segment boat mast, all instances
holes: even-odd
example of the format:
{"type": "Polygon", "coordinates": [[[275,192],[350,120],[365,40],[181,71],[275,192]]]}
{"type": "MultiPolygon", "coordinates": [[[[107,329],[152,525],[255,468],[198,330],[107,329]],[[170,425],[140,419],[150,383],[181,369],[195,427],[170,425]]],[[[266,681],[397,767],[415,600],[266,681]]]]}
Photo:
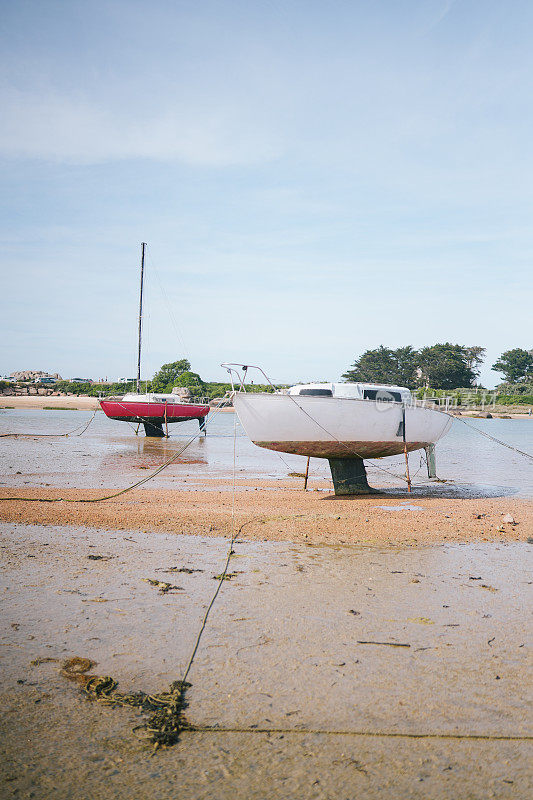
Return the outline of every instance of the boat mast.
{"type": "Polygon", "coordinates": [[[138,394],[140,393],[141,371],[141,353],[142,331],[142,316],[143,294],[143,283],[144,271],[145,251],[146,243],[142,242],[141,245],[142,250],[141,255],[141,268],[140,289],[139,310],[138,333],[138,360],[137,371],[136,390],[138,394]]]}

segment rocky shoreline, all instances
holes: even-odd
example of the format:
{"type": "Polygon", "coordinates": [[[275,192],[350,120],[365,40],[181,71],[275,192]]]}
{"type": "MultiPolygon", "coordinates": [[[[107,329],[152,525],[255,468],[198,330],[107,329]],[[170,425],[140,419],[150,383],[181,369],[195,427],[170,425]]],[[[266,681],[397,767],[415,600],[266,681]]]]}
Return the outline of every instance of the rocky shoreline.
{"type": "Polygon", "coordinates": [[[25,396],[68,396],[64,393],[55,391],[51,388],[30,386],[29,387],[21,386],[23,387],[17,386],[18,387],[3,389],[0,393],[4,396],[16,397],[25,396]]]}

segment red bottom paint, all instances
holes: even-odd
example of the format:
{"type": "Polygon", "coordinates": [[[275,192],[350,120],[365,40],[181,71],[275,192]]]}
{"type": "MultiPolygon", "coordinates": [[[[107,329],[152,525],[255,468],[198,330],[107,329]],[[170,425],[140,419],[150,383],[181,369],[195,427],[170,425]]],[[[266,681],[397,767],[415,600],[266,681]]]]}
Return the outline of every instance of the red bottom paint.
{"type": "MultiPolygon", "coordinates": [[[[401,439],[397,441],[377,441],[373,442],[367,441],[340,442],[334,441],[255,441],[254,444],[272,450],[294,454],[322,458],[341,458],[345,459],[350,457],[375,458],[397,455],[404,452],[404,444],[401,439]]],[[[407,442],[407,451],[411,452],[428,446],[428,442],[407,442]]]]}

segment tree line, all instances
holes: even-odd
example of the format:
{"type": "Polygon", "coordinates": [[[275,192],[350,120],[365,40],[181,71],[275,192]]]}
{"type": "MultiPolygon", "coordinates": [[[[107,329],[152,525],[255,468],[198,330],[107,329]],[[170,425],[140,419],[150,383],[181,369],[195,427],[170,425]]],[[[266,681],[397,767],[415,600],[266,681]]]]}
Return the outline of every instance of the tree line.
{"type": "MultiPolygon", "coordinates": [[[[383,346],[364,352],[342,376],[346,381],[380,383],[406,386],[411,389],[428,388],[445,390],[476,387],[486,350],[480,346],[466,346],[447,342],[429,346],[416,350],[411,345],[393,349],[383,346]]],[[[226,384],[204,382],[198,373],[192,372],[190,363],[186,358],[162,366],[150,383],[151,391],[170,392],[174,386],[188,387],[195,393],[213,396],[215,392],[223,395],[226,384]]],[[[503,352],[491,368],[501,373],[510,385],[533,382],[533,350],[515,349],[503,352]]],[[[271,387],[255,385],[247,387],[249,391],[272,391],[271,387]]]]}
{"type": "MultiPolygon", "coordinates": [[[[414,389],[454,390],[476,387],[486,348],[446,343],[441,343],[415,350],[411,345],[393,349],[380,345],[377,349],[366,350],[342,376],[347,381],[399,385],[414,389]]],[[[160,393],[170,393],[174,387],[189,388],[193,394],[211,399],[222,396],[232,387],[228,383],[204,381],[198,373],[192,371],[190,362],[185,358],[162,365],[151,380],[142,381],[142,390],[160,393]]],[[[507,384],[501,387],[500,394],[512,396],[533,396],[533,350],[514,348],[501,354],[491,368],[502,374],[507,384]]],[[[54,385],[54,390],[77,394],[99,395],[103,389],[102,384],[85,384],[60,381],[54,385]]],[[[135,383],[125,383],[105,384],[105,393],[121,393],[135,390],[135,383]]],[[[270,385],[247,385],[247,391],[274,391],[270,385]]],[[[10,388],[11,384],[0,381],[0,389],[10,388]]]]}
{"type": "MultiPolygon", "coordinates": [[[[204,381],[199,374],[191,370],[191,365],[188,359],[179,360],[162,365],[151,380],[141,380],[141,392],[151,392],[161,394],[170,394],[174,387],[189,388],[194,398],[205,398],[211,400],[217,397],[223,397],[227,391],[231,389],[230,383],[204,381]]],[[[58,381],[52,388],[56,391],[79,395],[99,396],[103,393],[107,395],[120,395],[137,390],[135,380],[124,383],[72,383],[68,381],[58,381]]],[[[271,392],[275,390],[269,385],[255,384],[247,387],[247,391],[258,392],[271,392]]],[[[0,389],[5,388],[0,381],[0,389]]],[[[6,389],[11,385],[6,383],[6,389]]]]}
{"type": "MultiPolygon", "coordinates": [[[[450,389],[475,387],[486,350],[479,346],[466,346],[447,342],[429,346],[416,350],[411,345],[393,349],[381,345],[375,349],[365,351],[342,376],[346,381],[380,383],[405,386],[411,389],[420,388],[450,389]]],[[[515,349],[503,352],[492,366],[494,370],[501,373],[506,381],[513,384],[533,382],[533,350],[515,349]]]]}

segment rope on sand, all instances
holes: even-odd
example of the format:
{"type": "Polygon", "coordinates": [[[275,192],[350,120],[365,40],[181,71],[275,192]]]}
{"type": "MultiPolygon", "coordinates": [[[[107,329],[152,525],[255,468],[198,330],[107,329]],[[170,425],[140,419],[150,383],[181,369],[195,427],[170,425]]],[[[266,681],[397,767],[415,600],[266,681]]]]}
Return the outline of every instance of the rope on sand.
{"type": "MultiPolygon", "coordinates": [[[[174,681],[167,692],[149,696],[143,692],[123,694],[117,692],[117,682],[110,676],[83,675],[93,664],[87,660],[78,667],[78,659],[73,659],[73,669],[69,670],[66,664],[61,673],[66,677],[82,683],[85,693],[91,698],[113,707],[126,706],[139,708],[145,712],[152,712],[152,716],[141,726],[147,729],[155,751],[163,746],[172,746],[177,742],[182,731],[194,729],[184,715],[187,704],[185,693],[191,685],[187,680],[211,611],[215,603],[227,575],[231,558],[234,553],[233,545],[247,523],[243,523],[236,531],[235,522],[236,468],[236,418],[234,418],[233,439],[233,494],[231,518],[231,537],[223,569],[217,577],[217,586],[204,614],[186,667],[181,680],[174,681]]],[[[160,471],[180,454],[183,450],[157,470],[160,471]]]]}
{"type": "Polygon", "coordinates": [[[415,733],[396,731],[391,732],[385,731],[320,729],[306,728],[268,728],[201,726],[189,725],[187,729],[192,732],[211,733],[273,734],[294,735],[317,735],[386,738],[457,740],[506,741],[533,741],[533,735],[478,734],[462,733],[447,733],[429,732],[415,733]]]}
{"type": "MultiPolygon", "coordinates": [[[[187,448],[198,438],[204,433],[201,428],[197,433],[188,440],[183,447],[149,475],[143,478],[131,485],[119,491],[103,497],[95,498],[65,498],[61,497],[57,498],[18,497],[12,496],[4,497],[0,497],[0,501],[38,502],[45,503],[54,503],[58,502],[73,503],[97,503],[116,498],[146,483],[155,477],[180,457],[187,448]]],[[[216,409],[211,416],[213,418],[221,409],[216,409]]]]}

